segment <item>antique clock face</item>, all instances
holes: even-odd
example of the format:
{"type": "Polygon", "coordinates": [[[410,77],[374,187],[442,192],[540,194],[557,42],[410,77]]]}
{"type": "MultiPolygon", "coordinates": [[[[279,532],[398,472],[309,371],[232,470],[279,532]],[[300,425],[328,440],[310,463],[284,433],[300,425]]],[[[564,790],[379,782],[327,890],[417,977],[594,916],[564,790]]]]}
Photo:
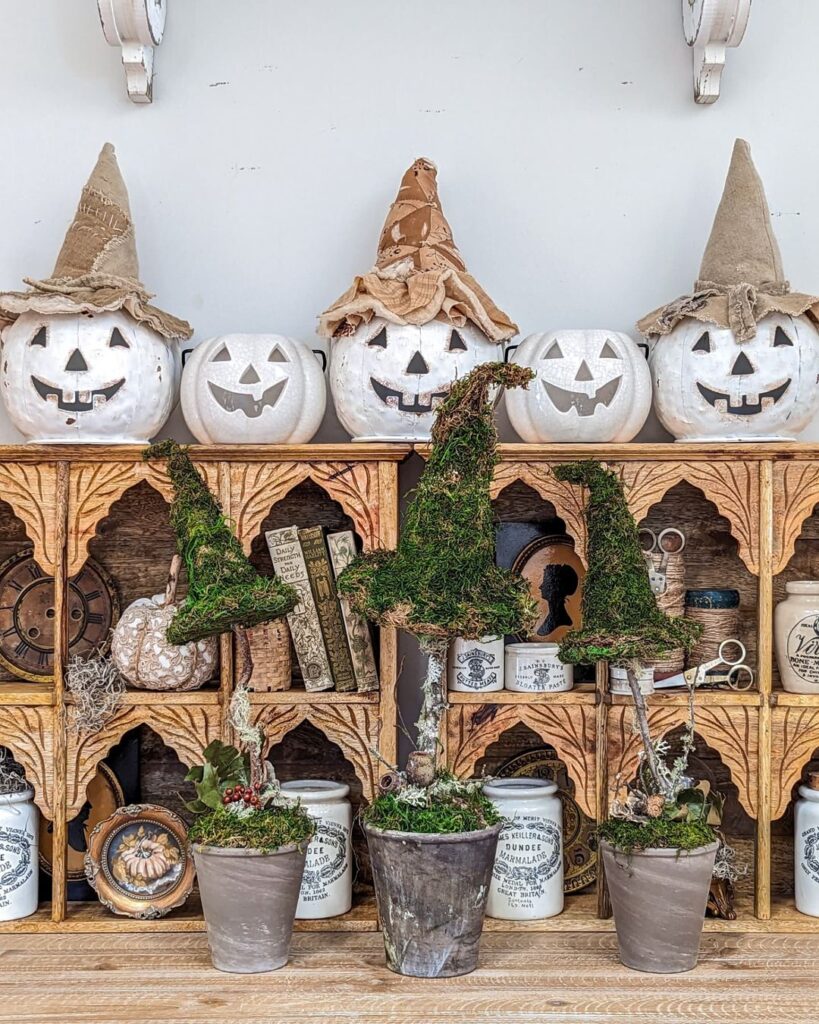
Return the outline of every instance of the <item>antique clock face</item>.
{"type": "MultiPolygon", "coordinates": [[[[34,682],[48,682],[52,678],[55,628],[54,579],[44,573],[28,549],[17,553],[0,565],[0,661],[13,675],[34,682]]],[[[86,653],[105,644],[120,609],[113,582],[99,565],[89,558],[79,572],[68,581],[67,595],[68,651],[70,655],[86,653]]]]}

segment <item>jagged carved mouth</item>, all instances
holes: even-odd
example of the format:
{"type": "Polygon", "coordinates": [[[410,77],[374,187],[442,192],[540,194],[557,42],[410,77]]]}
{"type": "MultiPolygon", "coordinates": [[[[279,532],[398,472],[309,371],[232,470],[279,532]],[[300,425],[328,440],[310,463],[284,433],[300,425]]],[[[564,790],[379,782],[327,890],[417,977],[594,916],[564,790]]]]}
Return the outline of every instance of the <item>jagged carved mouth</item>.
{"type": "Polygon", "coordinates": [[[374,391],[384,404],[404,412],[416,414],[422,414],[430,412],[433,408],[435,403],[440,401],[447,397],[447,390],[407,396],[402,392],[393,389],[371,376],[370,381],[374,391]]]}
{"type": "Polygon", "coordinates": [[[697,388],[706,401],[719,412],[735,415],[755,415],[776,404],[786,392],[791,382],[790,378],[775,388],[757,395],[747,394],[741,396],[741,402],[737,405],[732,403],[729,395],[715,391],[698,382],[697,388]]]}
{"type": "Polygon", "coordinates": [[[105,405],[119,390],[124,383],[124,378],[98,389],[73,391],[62,389],[32,375],[31,380],[35,389],[42,399],[57,406],[61,411],[78,413],[88,411],[105,405]]]}
{"type": "Polygon", "coordinates": [[[232,392],[208,380],[208,385],[215,400],[222,409],[229,413],[241,411],[249,418],[258,418],[266,408],[273,408],[277,403],[287,383],[287,379],[283,379],[266,389],[259,400],[255,400],[251,394],[232,392]]]}
{"type": "Polygon", "coordinates": [[[571,409],[575,410],[580,417],[587,417],[593,415],[599,405],[608,407],[618,391],[622,377],[616,377],[599,388],[592,397],[583,393],[563,389],[542,379],[540,379],[549,397],[556,409],[562,413],[568,413],[571,409]]]}

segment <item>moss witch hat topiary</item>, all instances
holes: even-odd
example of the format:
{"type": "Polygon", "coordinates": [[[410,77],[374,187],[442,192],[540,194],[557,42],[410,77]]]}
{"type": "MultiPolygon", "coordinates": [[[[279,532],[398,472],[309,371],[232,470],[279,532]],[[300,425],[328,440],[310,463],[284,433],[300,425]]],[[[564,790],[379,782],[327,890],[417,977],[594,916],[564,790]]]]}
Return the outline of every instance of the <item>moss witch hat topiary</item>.
{"type": "Polygon", "coordinates": [[[150,446],[144,453],[145,459],[166,459],[169,475],[176,491],[171,510],[171,524],[177,536],[177,543],[186,567],[189,587],[186,602],[175,616],[167,630],[167,639],[172,644],[181,645],[225,632],[236,626],[251,627],[286,614],[296,605],[297,591],[276,577],[262,577],[251,565],[225,519],[222,510],[193,464],[187,452],[174,441],[166,440],[150,446]]]}
{"type": "Polygon", "coordinates": [[[523,578],[495,565],[495,533],[490,488],[496,458],[497,439],[490,388],[526,386],[533,374],[527,367],[487,362],[456,383],[439,408],[432,431],[432,450],[407,513],[396,551],[377,551],[361,557],[342,573],[338,586],[358,612],[376,621],[402,628],[422,637],[447,639],[455,636],[474,639],[516,633],[527,627],[534,617],[534,605],[523,578]]]}
{"type": "Polygon", "coordinates": [[[553,472],[559,480],[587,486],[589,493],[585,513],[588,531],[588,565],[582,601],[582,629],[566,633],[560,647],[560,659],[569,663],[591,663],[601,660],[614,661],[647,660],[661,657],[675,649],[690,649],[700,634],[700,626],[686,619],[669,617],[659,609],[650,586],[647,565],[639,543],[637,526],[627,506],[622,483],[616,474],[594,461],[558,465],[553,472]]]}

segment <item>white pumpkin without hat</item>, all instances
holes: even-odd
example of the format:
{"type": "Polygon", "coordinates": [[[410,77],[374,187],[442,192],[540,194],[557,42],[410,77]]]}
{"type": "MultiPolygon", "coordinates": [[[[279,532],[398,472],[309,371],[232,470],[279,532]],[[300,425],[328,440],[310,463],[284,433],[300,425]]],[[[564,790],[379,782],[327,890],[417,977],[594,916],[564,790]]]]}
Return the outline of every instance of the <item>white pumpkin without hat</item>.
{"type": "Polygon", "coordinates": [[[816,385],[819,369],[819,297],[792,292],[785,277],[764,191],[745,140],[736,140],[725,187],[693,292],[648,314],[637,325],[651,344],[650,366],[654,381],[654,406],[663,425],[680,441],[739,440],[789,440],[805,428],[817,410],[816,385]]]}
{"type": "Polygon", "coordinates": [[[453,382],[482,363],[499,359],[502,342],[517,334],[517,326],[496,306],[467,271],[440,205],[434,163],[420,157],[406,172],[382,231],[376,263],[369,273],[355,278],[351,287],[320,318],[319,334],[330,339],[330,384],[339,420],[355,440],[428,441],[436,409],[453,382]]]}
{"type": "Polygon", "coordinates": [[[133,226],[127,192],[112,145],[106,143],[83,190],[73,222],[67,232],[52,277],[44,280],[25,279],[31,291],[0,293],[0,321],[3,357],[0,366],[0,392],[10,420],[31,441],[145,443],[162,427],[176,400],[180,370],[177,340],[191,337],[191,326],[150,304],[150,295],[140,281],[133,226]]]}

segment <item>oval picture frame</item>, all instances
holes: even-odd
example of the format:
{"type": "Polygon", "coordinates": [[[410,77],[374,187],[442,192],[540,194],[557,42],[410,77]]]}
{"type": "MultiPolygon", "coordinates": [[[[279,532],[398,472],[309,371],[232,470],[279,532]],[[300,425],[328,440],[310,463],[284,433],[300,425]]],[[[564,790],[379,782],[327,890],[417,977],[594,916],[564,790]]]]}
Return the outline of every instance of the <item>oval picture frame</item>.
{"type": "Polygon", "coordinates": [[[96,892],[101,903],[116,914],[144,920],[161,918],[185,902],[193,887],[195,871],[187,840],[187,827],[179,816],[167,808],[152,804],[135,804],[118,808],[113,814],[96,826],[90,836],[84,862],[86,879],[96,892]]]}

